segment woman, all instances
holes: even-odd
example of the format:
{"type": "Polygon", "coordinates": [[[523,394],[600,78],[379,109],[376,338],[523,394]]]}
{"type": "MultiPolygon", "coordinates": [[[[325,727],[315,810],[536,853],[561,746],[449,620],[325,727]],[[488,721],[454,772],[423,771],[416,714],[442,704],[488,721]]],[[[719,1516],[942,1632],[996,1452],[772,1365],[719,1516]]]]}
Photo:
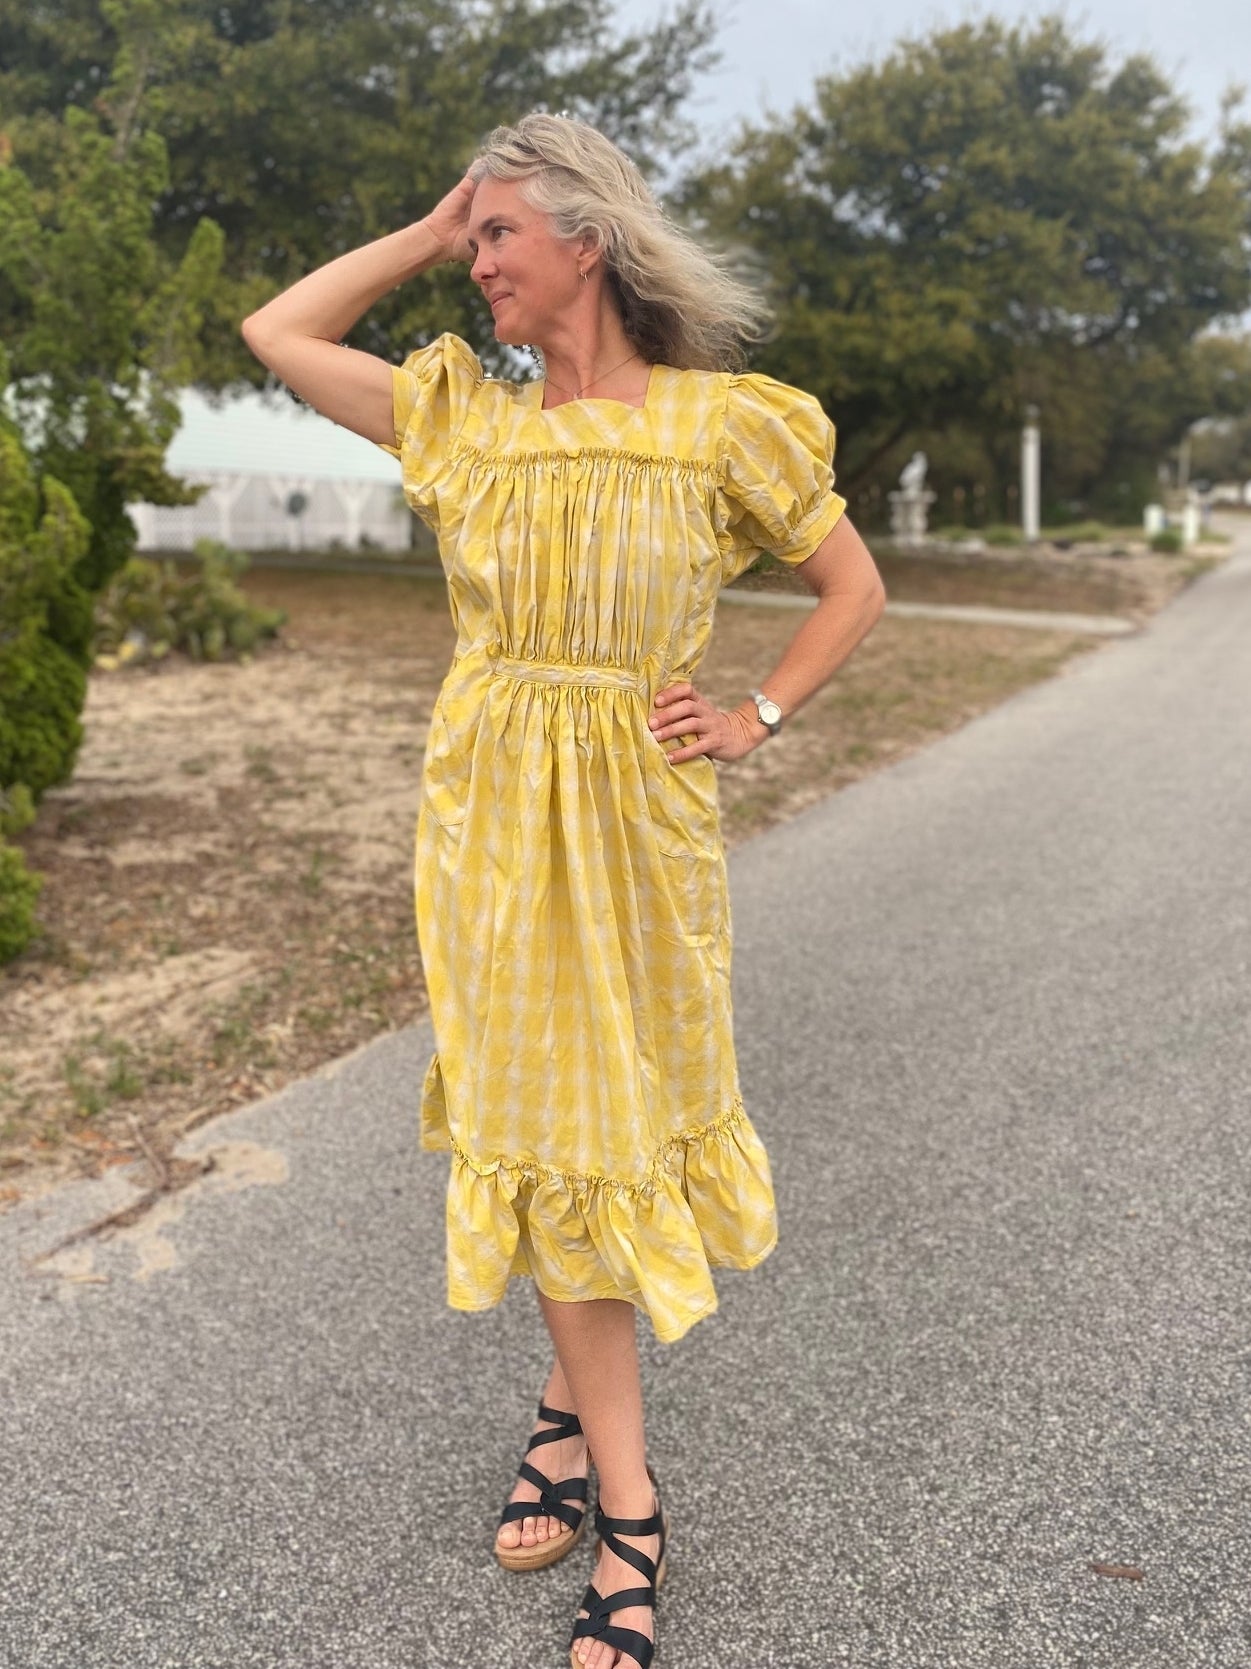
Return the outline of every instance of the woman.
{"type": "Polygon", "coordinates": [[[674,1340],[717,1305],[709,1266],[753,1267],[777,1240],[768,1159],[739,1099],[730,1010],[730,932],[713,763],[747,755],[823,684],[875,622],[884,603],[880,577],[833,489],[833,430],[815,400],[768,378],[732,372],[761,317],[760,303],[663,216],[634,166],[596,130],[562,117],[535,115],[491,135],[469,173],[424,220],[327,264],[246,320],[243,333],[256,355],[309,404],[400,457],[408,502],[437,531],[459,642],[428,731],[417,837],[415,904],[437,1048],[423,1087],[421,1145],[449,1149],[448,1302],[467,1311],[494,1306],[513,1274],[532,1275],[556,1352],[527,1454],[497,1535],[496,1555],[508,1569],[536,1569],[568,1554],[584,1529],[590,1453],[598,1467],[598,1563],[573,1628],[574,1669],[649,1669],[667,1523],[647,1460],[633,1312],[643,1308],[661,1339],[674,1340]],[[498,342],[541,350],[542,381],[492,381],[464,341],[445,335],[397,367],[337,344],[380,296],[443,261],[466,260],[491,309],[498,342]],[[717,710],[693,685],[720,589],[765,549],[797,566],[819,598],[777,667],[732,711],[717,710]]]}

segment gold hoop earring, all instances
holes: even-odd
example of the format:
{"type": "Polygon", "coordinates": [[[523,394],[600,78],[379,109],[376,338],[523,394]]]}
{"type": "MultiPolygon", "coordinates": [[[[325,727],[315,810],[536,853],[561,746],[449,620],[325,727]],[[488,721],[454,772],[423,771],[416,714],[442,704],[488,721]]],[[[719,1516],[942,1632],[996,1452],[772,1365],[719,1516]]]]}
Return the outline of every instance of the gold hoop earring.
{"type": "Polygon", "coordinates": [[[589,277],[589,269],[580,269],[580,278],[583,283],[587,282],[589,277]]]}

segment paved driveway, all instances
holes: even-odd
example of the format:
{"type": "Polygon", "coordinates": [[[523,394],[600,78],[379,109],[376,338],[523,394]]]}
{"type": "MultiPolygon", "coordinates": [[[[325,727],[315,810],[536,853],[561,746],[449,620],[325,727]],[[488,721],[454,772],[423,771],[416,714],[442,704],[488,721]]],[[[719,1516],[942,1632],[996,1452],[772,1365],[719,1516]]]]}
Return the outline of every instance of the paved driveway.
{"type": "MultiPolygon", "coordinates": [[[[915,758],[852,788],[733,856],[736,998],[745,1095],[774,1161],[783,1241],[759,1271],[720,1277],[722,1310],[673,1348],[644,1339],[654,1461],[674,1520],[656,1669],[1044,1669],[1246,1669],[1251,1663],[1251,1000],[1251,545],[1133,637],[1110,644],[915,758]],[[1091,1563],[1137,1569],[1142,1577],[1094,1574],[1091,1563]]],[[[443,1308],[442,1160],[413,1151],[414,1098],[431,1039],[419,1025],[264,1103],[195,1133],[220,1163],[204,1183],[110,1244],[70,1248],[37,1276],[27,1261],[125,1191],[118,1176],[0,1219],[0,1666],[37,1669],[558,1669],[592,1550],[529,1578],[498,1571],[488,1549],[547,1365],[533,1292],[518,1284],[498,1311],[470,1317],[443,1308]]]]}

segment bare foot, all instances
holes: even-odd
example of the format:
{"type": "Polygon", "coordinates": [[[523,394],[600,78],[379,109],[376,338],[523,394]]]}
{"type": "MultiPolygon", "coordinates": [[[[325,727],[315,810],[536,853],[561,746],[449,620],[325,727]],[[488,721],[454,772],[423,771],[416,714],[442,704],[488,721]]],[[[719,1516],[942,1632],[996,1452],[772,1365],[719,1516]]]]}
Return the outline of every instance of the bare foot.
{"type": "MultiPolygon", "coordinates": [[[[609,1598],[618,1591],[647,1586],[644,1574],[636,1567],[622,1559],[601,1541],[592,1583],[600,1595],[609,1598]]],[[[627,1652],[590,1637],[583,1637],[573,1643],[573,1653],[585,1669],[639,1669],[638,1660],[627,1652]]],[[[632,1629],[654,1641],[654,1609],[650,1606],[627,1606],[612,1611],[608,1620],[611,1626],[632,1629]]],[[[641,1519],[651,1516],[658,1508],[650,1484],[644,1494],[627,1498],[621,1505],[601,1503],[606,1516],[641,1519]]],[[[624,1544],[639,1550],[655,1563],[658,1559],[661,1542],[659,1535],[635,1536],[614,1532],[624,1544]]],[[[584,1605],[579,1607],[578,1617],[586,1617],[590,1610],[584,1605]]]]}
{"type": "MultiPolygon", "coordinates": [[[[586,1477],[589,1469],[588,1447],[584,1436],[579,1435],[542,1445],[530,1451],[526,1458],[529,1464],[555,1484],[575,1476],[586,1477]]],[[[571,1527],[559,1518],[537,1514],[500,1525],[496,1535],[499,1548],[532,1547],[573,1533],[571,1527]]],[[[539,1489],[520,1476],[508,1501],[539,1502],[539,1489]]],[[[554,1430],[555,1422],[535,1420],[534,1431],[554,1430]]],[[[552,1403],[546,1393],[543,1400],[548,1407],[565,1407],[552,1403]]],[[[587,1504],[575,1500],[569,1504],[580,1510],[587,1504]]]]}

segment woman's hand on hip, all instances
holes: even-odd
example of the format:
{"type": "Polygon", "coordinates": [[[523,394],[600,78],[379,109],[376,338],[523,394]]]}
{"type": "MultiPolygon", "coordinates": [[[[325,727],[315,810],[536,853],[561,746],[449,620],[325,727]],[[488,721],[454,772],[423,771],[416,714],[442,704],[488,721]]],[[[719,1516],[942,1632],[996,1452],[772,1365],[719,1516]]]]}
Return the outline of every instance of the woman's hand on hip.
{"type": "Polygon", "coordinates": [[[657,693],[649,725],[655,738],[662,743],[673,737],[694,736],[696,740],[666,753],[673,765],[703,755],[725,762],[741,758],[759,744],[756,731],[764,728],[741,712],[720,710],[699,694],[690,682],[680,682],[668,686],[657,693]]]}

